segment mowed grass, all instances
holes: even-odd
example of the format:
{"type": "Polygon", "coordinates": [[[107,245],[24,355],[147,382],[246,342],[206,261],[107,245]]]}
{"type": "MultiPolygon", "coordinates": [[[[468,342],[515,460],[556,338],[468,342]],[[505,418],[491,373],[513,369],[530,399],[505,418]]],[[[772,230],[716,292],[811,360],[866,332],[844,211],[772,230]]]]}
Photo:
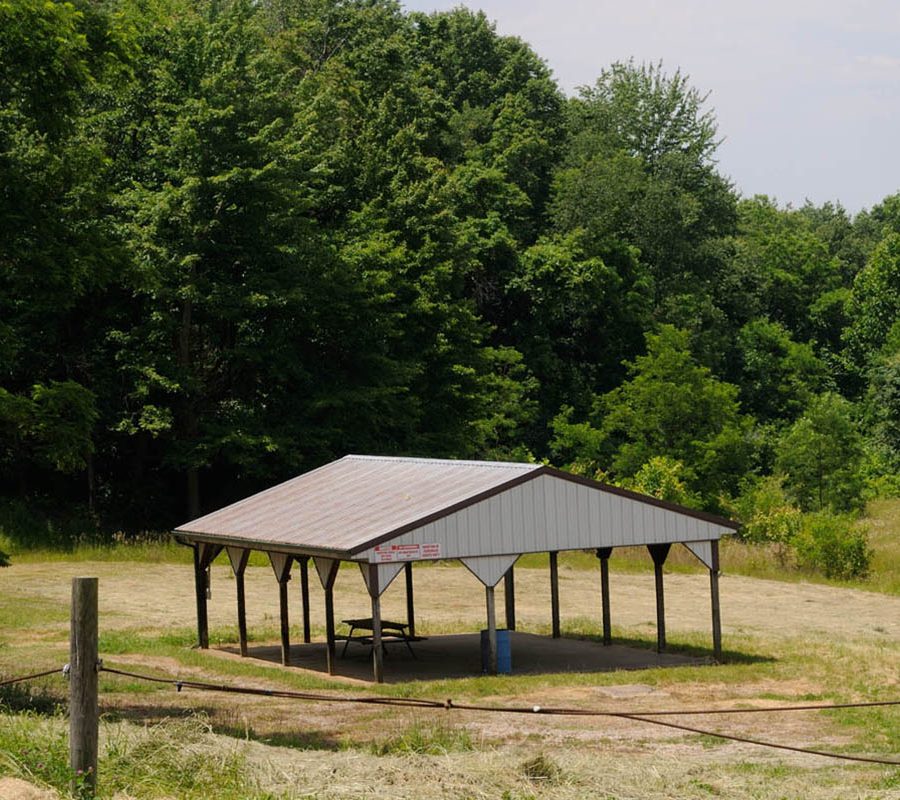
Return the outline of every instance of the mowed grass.
{"type": "MultiPolygon", "coordinates": [[[[263,698],[238,706],[232,695],[214,695],[102,673],[100,686],[104,709],[100,763],[100,797],[268,798],[321,797],[583,797],[602,784],[597,769],[619,781],[610,797],[736,797],[892,797],[900,771],[886,767],[849,765],[812,757],[800,762],[764,751],[740,750],[720,739],[638,726],[607,739],[610,720],[586,718],[524,718],[457,712],[340,706],[283,701],[274,712],[263,698]],[[331,770],[311,782],[307,776],[312,756],[331,770]],[[300,780],[305,792],[286,786],[286,775],[300,780]],[[372,774],[382,795],[364,782],[372,774]]],[[[253,660],[224,659],[192,648],[192,629],[173,630],[113,630],[102,633],[101,650],[106,665],[164,677],[178,675],[223,683],[312,691],[349,696],[421,697],[498,706],[573,705],[584,708],[621,708],[597,690],[639,684],[653,691],[626,705],[628,711],[721,704],[738,707],[774,703],[896,699],[898,645],[854,638],[826,643],[799,630],[788,636],[732,636],[724,665],[675,667],[633,672],[536,674],[355,686],[253,660]]],[[[6,711],[0,714],[0,773],[65,793],[73,777],[67,768],[65,684],[56,676],[37,681],[31,699],[25,690],[5,691],[6,711]]],[[[806,712],[794,716],[687,717],[690,725],[852,754],[897,754],[900,717],[894,708],[806,712]]],[[[6,640],[0,648],[3,675],[29,666],[28,659],[65,658],[64,636],[28,641],[27,635],[6,640]]],[[[65,609],[27,606],[19,611],[16,630],[40,629],[65,609]]],[[[705,634],[672,634],[670,650],[701,653],[709,646],[705,634]]],[[[568,635],[599,638],[601,631],[591,618],[569,618],[564,626],[568,635]]],[[[650,649],[654,637],[615,627],[616,642],[650,649]]],[[[232,629],[211,630],[212,641],[232,641],[232,629]]],[[[263,638],[278,635],[274,630],[256,632],[263,638]]]]}
{"type": "MultiPolygon", "coordinates": [[[[851,764],[810,756],[796,756],[620,720],[390,708],[255,698],[195,691],[103,673],[100,682],[102,709],[100,796],[126,798],[487,798],[571,800],[582,797],[891,798],[900,796],[900,768],[851,764]]],[[[151,675],[349,696],[419,697],[504,707],[561,706],[634,711],[715,705],[743,707],[786,703],[900,699],[900,643],[889,638],[850,634],[828,638],[804,629],[743,631],[726,636],[725,663],[624,672],[570,672],[353,685],[317,673],[289,670],[262,661],[225,658],[193,648],[195,633],[191,627],[153,627],[138,618],[100,632],[104,664],[151,675]]],[[[67,767],[66,683],[59,675],[0,691],[0,773],[65,795],[73,778],[67,767]]],[[[900,758],[900,715],[896,707],[777,714],[676,718],[696,727],[839,752],[900,758]]],[[[4,677],[63,665],[68,655],[66,602],[32,597],[25,602],[5,587],[0,571],[0,674],[4,677]]],[[[866,523],[875,555],[872,577],[854,587],[898,594],[900,501],[872,504],[866,523]]],[[[51,554],[56,561],[96,562],[188,563],[191,551],[181,546],[149,541],[51,554]]],[[[775,562],[741,563],[742,544],[723,547],[724,570],[799,580],[805,576],[780,571],[775,562]]],[[[669,634],[670,651],[708,655],[708,633],[673,629],[669,634]]],[[[652,650],[656,639],[653,629],[613,625],[616,643],[652,650]]],[[[599,640],[601,632],[595,617],[570,615],[564,621],[565,635],[599,640]]],[[[614,573],[651,570],[645,552],[616,552],[611,563],[614,573]]],[[[561,560],[564,570],[597,569],[592,554],[574,553],[561,560]]],[[[251,642],[278,641],[275,621],[251,628],[251,642]]],[[[690,555],[673,553],[668,571],[698,571],[690,555]]],[[[480,619],[443,623],[441,632],[474,630],[480,619]]],[[[234,629],[213,627],[212,644],[234,642],[234,629]]],[[[16,563],[51,560],[32,550],[14,555],[16,563]]],[[[518,568],[546,568],[546,557],[526,557],[518,568]]],[[[427,592],[429,581],[422,579],[416,591],[427,592]]]]}

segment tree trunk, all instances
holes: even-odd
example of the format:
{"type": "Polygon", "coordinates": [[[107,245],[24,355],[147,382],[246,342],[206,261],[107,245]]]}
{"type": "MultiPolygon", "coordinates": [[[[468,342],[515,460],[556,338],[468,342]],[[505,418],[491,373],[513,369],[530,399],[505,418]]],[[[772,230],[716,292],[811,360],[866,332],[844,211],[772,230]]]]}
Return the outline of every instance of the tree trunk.
{"type": "Polygon", "coordinates": [[[88,509],[90,514],[93,514],[95,510],[95,478],[93,454],[89,453],[86,459],[86,469],[88,501],[88,509]]]}
{"type": "Polygon", "coordinates": [[[186,475],[187,501],[188,515],[191,520],[198,518],[201,514],[200,509],[199,476],[198,471],[196,467],[188,467],[186,475]]]}
{"type": "MultiPolygon", "coordinates": [[[[181,313],[181,327],[179,333],[178,354],[180,366],[185,373],[189,372],[191,367],[191,345],[192,301],[188,299],[183,302],[181,313]]],[[[195,465],[187,466],[186,475],[186,489],[187,511],[190,519],[194,519],[200,516],[200,505],[199,468],[195,465]]],[[[196,441],[200,423],[190,395],[185,397],[184,420],[185,439],[190,445],[196,441]]],[[[191,281],[193,282],[194,275],[192,267],[191,281]]]]}

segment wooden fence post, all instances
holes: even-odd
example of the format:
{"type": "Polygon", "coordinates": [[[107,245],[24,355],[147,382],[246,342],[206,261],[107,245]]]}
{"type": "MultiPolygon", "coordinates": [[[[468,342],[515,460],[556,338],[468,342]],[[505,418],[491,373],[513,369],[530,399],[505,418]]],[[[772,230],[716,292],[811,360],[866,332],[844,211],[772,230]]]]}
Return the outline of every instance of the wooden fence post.
{"type": "Polygon", "coordinates": [[[99,706],[98,699],[98,579],[91,577],[75,577],[72,582],[72,598],[70,631],[69,690],[70,737],[70,765],[73,773],[72,790],[76,796],[95,796],[97,776],[99,706]]]}

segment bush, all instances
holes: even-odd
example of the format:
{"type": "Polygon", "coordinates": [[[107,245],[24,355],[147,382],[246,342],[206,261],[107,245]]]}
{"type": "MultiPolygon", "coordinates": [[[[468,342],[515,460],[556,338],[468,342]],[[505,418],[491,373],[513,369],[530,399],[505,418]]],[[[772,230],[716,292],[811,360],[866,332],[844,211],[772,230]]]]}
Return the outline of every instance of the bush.
{"type": "Polygon", "coordinates": [[[632,479],[623,481],[620,485],[626,488],[652,496],[665,501],[696,508],[702,507],[700,498],[689,490],[688,483],[691,477],[682,462],[665,456],[656,456],[647,461],[638,471],[632,479]]]}
{"type": "Polygon", "coordinates": [[[796,550],[799,564],[804,567],[823,572],[827,577],[844,579],[864,577],[868,574],[871,556],[865,531],[855,526],[852,517],[823,513],[805,515],[800,533],[795,538],[793,543],[796,550]]]}
{"type": "Polygon", "coordinates": [[[745,482],[742,493],[729,510],[742,522],[741,537],[749,543],[773,545],[776,557],[782,566],[796,565],[804,569],[823,573],[826,577],[843,579],[864,577],[868,574],[871,556],[865,531],[855,526],[853,515],[827,512],[805,513],[792,504],[784,487],[784,478],[778,474],[745,482]]]}
{"type": "Polygon", "coordinates": [[[52,500],[45,498],[32,498],[28,501],[18,499],[0,498],[0,548],[13,554],[25,550],[45,548],[51,549],[70,550],[80,543],[90,543],[100,541],[96,520],[84,509],[70,508],[55,508],[52,500]]]}
{"type": "Polygon", "coordinates": [[[803,513],[792,504],[783,486],[784,478],[778,474],[745,483],[742,494],[731,510],[742,523],[741,535],[744,540],[756,544],[773,544],[777,558],[782,565],[786,565],[792,552],[792,544],[801,530],[803,513]]]}
{"type": "Polygon", "coordinates": [[[882,446],[870,443],[866,450],[861,472],[861,476],[864,482],[863,499],[868,500],[900,497],[900,460],[895,460],[892,453],[882,446]]]}

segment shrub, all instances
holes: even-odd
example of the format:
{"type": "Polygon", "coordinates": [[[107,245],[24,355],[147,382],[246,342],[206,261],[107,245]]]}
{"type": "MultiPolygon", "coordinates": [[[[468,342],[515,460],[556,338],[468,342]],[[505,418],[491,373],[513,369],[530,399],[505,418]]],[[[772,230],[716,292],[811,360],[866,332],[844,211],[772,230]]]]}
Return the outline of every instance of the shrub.
{"type": "Polygon", "coordinates": [[[743,524],[741,535],[746,541],[757,544],[773,544],[778,561],[783,565],[788,562],[793,542],[801,530],[803,513],[791,503],[784,488],[784,478],[780,474],[754,480],[744,485],[744,491],[734,505],[733,512],[743,524]]]}
{"type": "Polygon", "coordinates": [[[794,563],[804,569],[823,573],[826,577],[842,579],[867,576],[871,557],[865,531],[855,527],[853,514],[836,514],[826,511],[804,513],[792,504],[784,487],[784,478],[778,474],[746,482],[742,494],[729,510],[742,522],[741,537],[750,544],[773,544],[776,557],[783,567],[794,563]]]}
{"type": "Polygon", "coordinates": [[[865,531],[855,526],[852,518],[848,515],[823,513],[805,515],[800,533],[793,539],[799,564],[804,567],[823,572],[827,577],[843,579],[866,576],[869,570],[871,555],[865,531]]]}
{"type": "Polygon", "coordinates": [[[688,485],[690,478],[683,462],[664,456],[655,456],[646,462],[638,471],[633,478],[622,482],[622,486],[660,499],[690,507],[700,507],[701,503],[699,498],[689,490],[688,485]]]}

